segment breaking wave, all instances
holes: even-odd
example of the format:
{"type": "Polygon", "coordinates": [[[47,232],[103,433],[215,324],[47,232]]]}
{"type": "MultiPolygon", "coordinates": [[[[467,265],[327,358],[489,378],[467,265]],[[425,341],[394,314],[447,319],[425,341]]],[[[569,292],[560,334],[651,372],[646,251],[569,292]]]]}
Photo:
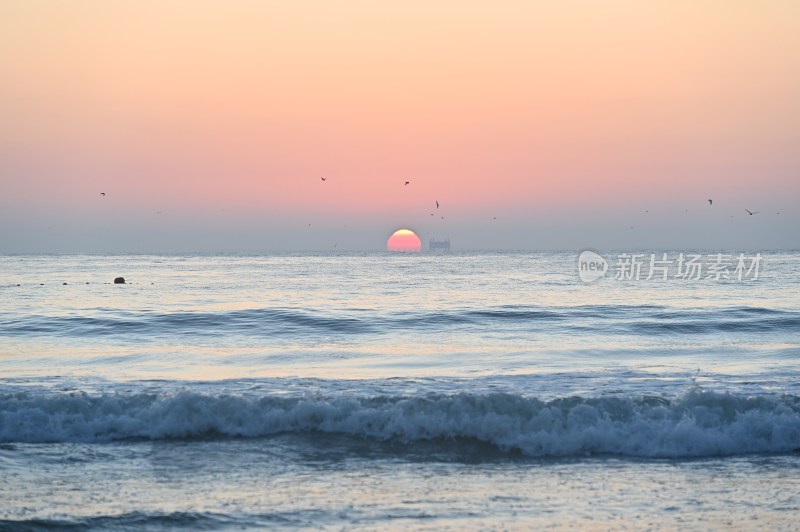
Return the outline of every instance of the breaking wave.
{"type": "Polygon", "coordinates": [[[746,396],[695,389],[673,400],[657,397],[569,397],[546,401],[508,393],[370,397],[309,395],[304,397],[217,395],[186,391],[169,394],[108,394],[16,392],[0,394],[0,443],[88,442],[208,438],[258,438],[289,433],[326,433],[379,441],[396,441],[408,444],[425,441],[450,442],[470,440],[488,443],[505,452],[519,452],[530,457],[610,454],[637,457],[699,457],[757,453],[790,452],[800,450],[800,396],[746,396]]]}

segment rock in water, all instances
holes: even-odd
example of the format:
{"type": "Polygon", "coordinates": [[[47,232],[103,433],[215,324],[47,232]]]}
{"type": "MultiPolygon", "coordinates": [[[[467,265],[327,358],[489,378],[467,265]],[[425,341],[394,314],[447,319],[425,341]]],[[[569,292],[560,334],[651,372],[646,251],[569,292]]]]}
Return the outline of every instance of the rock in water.
{"type": "Polygon", "coordinates": [[[124,277],[118,277],[114,279],[114,284],[125,284],[125,280],[124,277]]]}

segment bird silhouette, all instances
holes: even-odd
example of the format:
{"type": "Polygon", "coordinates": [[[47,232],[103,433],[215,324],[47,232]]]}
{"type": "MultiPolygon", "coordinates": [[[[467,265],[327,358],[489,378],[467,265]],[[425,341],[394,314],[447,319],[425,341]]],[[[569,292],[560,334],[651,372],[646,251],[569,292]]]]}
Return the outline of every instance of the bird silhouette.
{"type": "Polygon", "coordinates": [[[434,202],[436,203],[436,207],[438,210],[439,206],[439,202],[438,201],[434,202]]]}
{"type": "Polygon", "coordinates": [[[712,199],[708,199],[708,201],[709,205],[713,205],[713,203],[712,199]]]}
{"type": "Polygon", "coordinates": [[[405,181],[405,186],[406,186],[410,184],[410,181],[405,181]]]}
{"type": "Polygon", "coordinates": [[[100,196],[106,196],[106,193],[104,192],[99,193],[102,195],[100,196]]]}
{"type": "Polygon", "coordinates": [[[326,182],[326,178],[324,177],[319,178],[324,182],[325,180],[326,182]]]}
{"type": "Polygon", "coordinates": [[[745,209],[748,214],[752,216],[752,215],[757,214],[760,212],[758,211],[752,212],[747,209],[745,209]]]}

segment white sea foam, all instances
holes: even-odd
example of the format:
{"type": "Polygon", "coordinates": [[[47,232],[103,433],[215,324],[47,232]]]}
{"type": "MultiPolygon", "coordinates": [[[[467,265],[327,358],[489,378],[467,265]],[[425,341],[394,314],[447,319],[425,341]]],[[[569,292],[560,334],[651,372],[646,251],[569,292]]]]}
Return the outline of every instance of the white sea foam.
{"type": "Polygon", "coordinates": [[[0,442],[100,442],[130,439],[156,439],[210,437],[264,437],[281,433],[312,432],[341,434],[381,441],[393,440],[409,443],[434,440],[445,443],[465,439],[487,442],[504,451],[519,451],[528,456],[579,456],[597,454],[650,457],[693,457],[772,452],[788,452],[800,449],[800,398],[793,396],[746,396],[695,390],[673,400],[639,397],[564,398],[546,402],[511,394],[470,394],[399,397],[308,396],[303,398],[251,397],[183,392],[172,394],[122,394],[100,395],[24,392],[0,395],[0,442]]]}

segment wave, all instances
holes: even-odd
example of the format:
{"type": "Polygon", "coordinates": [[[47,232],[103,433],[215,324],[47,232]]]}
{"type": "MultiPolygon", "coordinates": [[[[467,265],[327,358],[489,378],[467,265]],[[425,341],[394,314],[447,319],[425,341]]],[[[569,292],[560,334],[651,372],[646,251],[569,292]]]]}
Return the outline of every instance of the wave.
{"type": "Polygon", "coordinates": [[[115,515],[105,515],[80,518],[14,520],[8,519],[0,519],[0,530],[32,531],[45,530],[140,530],[144,529],[169,530],[177,529],[202,530],[268,528],[278,526],[299,526],[306,523],[304,516],[290,512],[250,515],[235,514],[231,515],[206,512],[188,512],[154,513],[138,511],[115,515]]]}
{"type": "Polygon", "coordinates": [[[654,397],[570,397],[546,401],[509,393],[371,397],[310,395],[305,397],[218,395],[186,391],[169,394],[108,394],[19,392],[0,394],[0,443],[98,442],[210,438],[257,438],[289,433],[320,433],[344,435],[361,439],[407,443],[434,441],[443,443],[470,440],[489,444],[504,452],[519,452],[530,457],[609,454],[637,457],[698,457],[756,453],[793,452],[800,450],[800,396],[749,396],[694,390],[674,399],[654,397]]]}
{"type": "Polygon", "coordinates": [[[184,312],[166,313],[136,312],[88,316],[30,316],[0,317],[0,329],[5,336],[108,336],[130,334],[158,334],[211,336],[234,334],[258,336],[290,336],[298,334],[319,333],[334,335],[380,334],[392,330],[438,330],[454,327],[472,327],[482,330],[495,326],[527,327],[538,330],[549,327],[586,333],[621,333],[637,335],[660,335],[750,332],[800,331],[800,312],[749,307],[699,309],[674,309],[656,306],[597,305],[577,307],[543,307],[511,306],[483,309],[465,309],[442,312],[407,312],[388,315],[377,311],[324,312],[311,309],[292,309],[268,308],[211,312],[184,312]]]}
{"type": "Polygon", "coordinates": [[[372,331],[372,326],[364,320],[337,316],[325,316],[315,312],[284,309],[253,309],[221,312],[131,313],[117,316],[103,317],[77,316],[35,316],[0,322],[8,335],[27,335],[34,334],[76,336],[88,335],[101,336],[135,333],[157,333],[207,335],[242,333],[274,335],[289,334],[309,330],[358,333],[372,331]]]}

